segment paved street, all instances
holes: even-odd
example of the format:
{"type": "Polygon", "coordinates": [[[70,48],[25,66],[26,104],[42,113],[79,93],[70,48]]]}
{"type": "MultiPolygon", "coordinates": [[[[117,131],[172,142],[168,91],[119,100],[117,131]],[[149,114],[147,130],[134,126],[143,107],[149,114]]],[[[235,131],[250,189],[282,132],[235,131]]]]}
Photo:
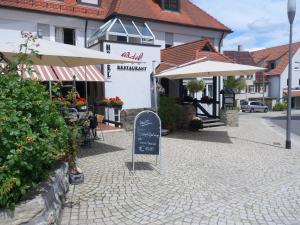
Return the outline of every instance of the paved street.
{"type": "MultiPolygon", "coordinates": [[[[300,111],[298,110],[292,112],[292,116],[291,131],[296,134],[300,136],[300,111]]],[[[285,129],[286,127],[286,114],[284,113],[285,114],[281,113],[283,114],[275,117],[270,118],[271,122],[285,129]]]]}
{"type": "Polygon", "coordinates": [[[72,224],[90,224],[152,224],[246,224],[300,224],[300,147],[294,145],[294,150],[284,150],[284,139],[277,132],[273,132],[274,127],[265,124],[262,120],[266,113],[241,115],[240,120],[240,128],[228,128],[224,127],[207,129],[197,133],[185,132],[170,135],[162,139],[163,163],[164,176],[159,175],[155,162],[155,157],[138,157],[137,171],[134,175],[131,171],[131,150],[132,134],[127,132],[111,133],[105,135],[105,140],[94,144],[93,149],[85,149],[81,151],[79,163],[85,174],[85,183],[77,186],[71,186],[62,216],[61,225],[72,224]]]}

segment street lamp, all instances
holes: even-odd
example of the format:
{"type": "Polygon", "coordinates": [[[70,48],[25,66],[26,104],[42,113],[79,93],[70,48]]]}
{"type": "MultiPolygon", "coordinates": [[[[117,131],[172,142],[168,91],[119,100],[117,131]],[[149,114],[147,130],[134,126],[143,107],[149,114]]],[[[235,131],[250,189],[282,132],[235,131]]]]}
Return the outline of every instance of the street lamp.
{"type": "Polygon", "coordinates": [[[296,11],[296,0],[288,0],[287,10],[289,22],[290,24],[290,31],[289,50],[289,59],[288,78],[288,100],[287,119],[286,138],[286,149],[291,149],[291,95],[292,75],[292,38],[293,26],[293,22],[295,17],[296,11]]]}

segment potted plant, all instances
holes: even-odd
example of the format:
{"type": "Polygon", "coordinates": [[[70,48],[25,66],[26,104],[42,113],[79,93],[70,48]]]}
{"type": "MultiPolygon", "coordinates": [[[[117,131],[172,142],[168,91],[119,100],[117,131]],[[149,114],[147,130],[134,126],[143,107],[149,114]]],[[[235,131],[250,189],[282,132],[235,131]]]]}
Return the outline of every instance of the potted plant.
{"type": "Polygon", "coordinates": [[[69,180],[70,184],[79,184],[84,182],[84,175],[80,168],[78,168],[76,164],[76,160],[79,149],[79,147],[78,140],[80,136],[79,128],[75,122],[73,122],[69,124],[68,143],[68,147],[66,151],[66,161],[68,162],[69,168],[68,175],[69,173],[69,180]]]}
{"type": "Polygon", "coordinates": [[[98,106],[108,106],[109,102],[109,99],[104,96],[99,99],[95,101],[95,105],[98,106]]]}
{"type": "Polygon", "coordinates": [[[204,90],[205,88],[205,82],[202,80],[192,79],[194,80],[190,80],[187,84],[187,88],[194,98],[196,93],[204,90]]]}
{"type": "Polygon", "coordinates": [[[109,101],[110,106],[114,108],[119,108],[121,109],[124,103],[117,95],[115,98],[110,98],[109,101]]]}
{"type": "Polygon", "coordinates": [[[75,103],[76,107],[79,111],[83,111],[87,109],[86,102],[87,104],[87,100],[84,98],[79,98],[75,100],[75,103]]]}
{"type": "Polygon", "coordinates": [[[212,104],[213,102],[213,98],[212,98],[208,96],[203,96],[200,101],[201,103],[208,104],[212,104]]]}
{"type": "Polygon", "coordinates": [[[190,121],[189,128],[191,131],[198,131],[199,129],[203,129],[203,124],[202,120],[198,118],[194,118],[194,119],[190,121]]]}

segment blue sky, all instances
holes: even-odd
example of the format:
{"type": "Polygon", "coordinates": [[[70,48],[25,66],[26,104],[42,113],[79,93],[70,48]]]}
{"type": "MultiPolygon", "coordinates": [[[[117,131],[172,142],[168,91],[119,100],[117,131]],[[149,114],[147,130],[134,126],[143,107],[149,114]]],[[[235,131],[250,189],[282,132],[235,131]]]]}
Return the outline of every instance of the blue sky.
{"type": "MultiPolygon", "coordinates": [[[[243,45],[243,50],[254,50],[288,43],[289,33],[289,25],[287,15],[287,0],[192,0],[195,4],[227,26],[235,32],[227,36],[224,42],[223,50],[236,50],[239,44],[243,45]]],[[[297,12],[294,23],[294,41],[300,41],[300,1],[297,1],[297,12]]]]}

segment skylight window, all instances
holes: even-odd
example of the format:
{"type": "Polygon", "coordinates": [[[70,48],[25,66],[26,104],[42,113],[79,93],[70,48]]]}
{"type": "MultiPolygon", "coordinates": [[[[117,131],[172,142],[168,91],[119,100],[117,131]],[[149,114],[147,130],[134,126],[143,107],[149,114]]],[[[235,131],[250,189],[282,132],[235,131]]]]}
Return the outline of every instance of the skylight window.
{"type": "Polygon", "coordinates": [[[146,23],[141,22],[137,22],[130,20],[123,20],[116,18],[109,21],[100,27],[99,30],[94,33],[88,41],[88,45],[91,46],[96,43],[100,40],[108,40],[113,41],[133,43],[140,44],[154,44],[155,37],[154,35],[146,23]]]}

